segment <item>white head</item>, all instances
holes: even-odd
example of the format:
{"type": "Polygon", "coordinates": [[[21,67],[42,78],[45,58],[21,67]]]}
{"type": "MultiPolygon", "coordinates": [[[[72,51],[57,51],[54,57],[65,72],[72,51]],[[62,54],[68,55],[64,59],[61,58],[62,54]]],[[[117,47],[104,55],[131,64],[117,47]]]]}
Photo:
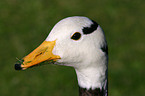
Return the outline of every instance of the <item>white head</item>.
{"type": "Polygon", "coordinates": [[[69,17],[62,20],[56,24],[46,39],[46,41],[52,41],[56,40],[56,44],[53,50],[54,55],[58,55],[62,58],[57,61],[58,62],[67,66],[71,66],[75,68],[87,67],[91,67],[98,66],[97,64],[93,65],[90,64],[98,62],[101,65],[102,59],[106,59],[106,54],[102,51],[101,47],[102,48],[105,46],[107,46],[103,31],[102,30],[100,26],[96,24],[94,27],[97,29],[90,33],[85,33],[84,35],[83,29],[87,27],[89,28],[94,22],[86,17],[82,17],[76,16],[74,17],[69,17]],[[75,37],[80,39],[76,40],[71,38],[75,33],[79,35],[79,34],[81,35],[79,37],[75,37]],[[86,63],[88,64],[85,64],[86,63]]]}
{"type": "Polygon", "coordinates": [[[93,21],[86,17],[81,17],[77,16],[73,17],[69,17],[62,20],[56,24],[52,30],[49,35],[46,39],[46,41],[52,41],[56,40],[56,45],[54,48],[53,53],[56,55],[58,55],[62,58],[57,61],[59,65],[60,64],[67,66],[71,66],[75,68],[79,79],[83,78],[82,75],[87,74],[88,74],[89,77],[88,78],[85,76],[86,79],[90,78],[91,80],[95,80],[97,81],[92,82],[93,81],[88,81],[87,83],[92,83],[92,84],[87,86],[87,85],[85,81],[83,85],[83,82],[80,80],[78,80],[81,85],[79,86],[88,88],[102,87],[103,85],[103,83],[95,84],[93,83],[96,83],[104,81],[107,78],[103,77],[102,76],[102,75],[106,76],[107,62],[107,53],[103,51],[108,49],[103,49],[108,47],[105,39],[104,33],[99,25],[93,21]],[[75,34],[76,37],[73,40],[72,36],[75,34]],[[95,78],[94,75],[96,75],[96,78],[99,78],[98,82],[95,78]],[[93,76],[91,77],[90,77],[93,71],[93,76]],[[88,31],[87,29],[88,27],[88,31]]]}
{"type": "MultiPolygon", "coordinates": [[[[100,88],[104,87],[105,83],[105,79],[106,81],[107,79],[106,75],[108,58],[107,49],[107,44],[105,38],[104,33],[99,25],[95,22],[86,17],[75,16],[73,17],[69,17],[62,20],[57,23],[51,31],[45,41],[49,41],[50,42],[55,41],[54,48],[52,48],[52,54],[56,55],[60,57],[61,58],[57,59],[55,64],[58,64],[67,66],[71,66],[75,68],[78,78],[78,82],[80,87],[89,89],[90,88],[94,89],[96,88],[100,88]]],[[[27,58],[31,58],[29,57],[31,56],[26,56],[24,59],[24,63],[25,64],[20,66],[25,69],[25,65],[28,65],[28,61],[32,61],[36,58],[38,61],[38,57],[42,54],[45,53],[47,49],[43,50],[43,52],[37,52],[37,55],[31,57],[35,57],[33,59],[29,60],[25,59],[27,58]]],[[[31,54],[32,55],[34,52],[31,53],[31,54]]]]}

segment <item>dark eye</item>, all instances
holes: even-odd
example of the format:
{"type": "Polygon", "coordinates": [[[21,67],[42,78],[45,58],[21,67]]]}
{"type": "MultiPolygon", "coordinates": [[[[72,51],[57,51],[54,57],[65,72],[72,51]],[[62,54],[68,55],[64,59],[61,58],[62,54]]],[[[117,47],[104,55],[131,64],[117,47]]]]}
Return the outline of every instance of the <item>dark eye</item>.
{"type": "Polygon", "coordinates": [[[75,40],[79,40],[81,38],[81,34],[79,32],[75,32],[71,37],[71,39],[75,40]]]}

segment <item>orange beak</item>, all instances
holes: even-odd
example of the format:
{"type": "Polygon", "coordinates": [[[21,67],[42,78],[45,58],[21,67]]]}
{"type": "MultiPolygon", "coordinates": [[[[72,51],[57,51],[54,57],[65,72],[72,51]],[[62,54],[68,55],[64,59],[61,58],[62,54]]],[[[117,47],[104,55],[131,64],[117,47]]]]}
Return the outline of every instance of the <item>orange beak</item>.
{"type": "Polygon", "coordinates": [[[56,55],[55,56],[52,52],[56,42],[56,40],[54,41],[45,41],[38,47],[29,54],[22,59],[24,60],[22,64],[15,64],[15,69],[18,70],[22,69],[23,70],[38,64],[45,61],[51,61],[49,60],[56,61],[58,59],[60,59],[60,56],[56,55]]]}

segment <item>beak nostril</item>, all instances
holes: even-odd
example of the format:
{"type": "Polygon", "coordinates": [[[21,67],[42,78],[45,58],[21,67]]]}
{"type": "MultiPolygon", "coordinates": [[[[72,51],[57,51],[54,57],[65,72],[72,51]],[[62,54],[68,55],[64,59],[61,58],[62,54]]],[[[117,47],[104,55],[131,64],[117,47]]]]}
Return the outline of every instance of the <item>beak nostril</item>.
{"type": "Polygon", "coordinates": [[[35,56],[35,58],[43,54],[43,52],[41,52],[35,56]]]}
{"type": "Polygon", "coordinates": [[[14,68],[15,66],[15,70],[22,70],[21,64],[15,64],[14,68]]]}
{"type": "Polygon", "coordinates": [[[44,54],[48,48],[49,47],[44,47],[46,48],[41,49],[39,53],[38,51],[38,53],[34,58],[34,59],[39,56],[44,54]]]}

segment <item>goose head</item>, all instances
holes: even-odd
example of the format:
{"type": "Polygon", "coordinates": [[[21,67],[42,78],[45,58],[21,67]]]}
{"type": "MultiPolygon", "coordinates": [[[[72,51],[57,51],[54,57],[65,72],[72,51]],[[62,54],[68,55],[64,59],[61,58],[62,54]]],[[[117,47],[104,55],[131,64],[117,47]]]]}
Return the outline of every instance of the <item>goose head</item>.
{"type": "Polygon", "coordinates": [[[15,64],[15,69],[18,70],[23,69],[23,70],[35,65],[36,65],[44,61],[54,61],[53,65],[54,64],[69,66],[75,68],[77,75],[78,79],[78,83],[81,88],[92,89],[98,88],[102,89],[105,86],[107,78],[107,66],[108,58],[107,45],[104,33],[101,27],[94,21],[86,17],[76,16],[72,17],[69,17],[62,20],[57,23],[53,28],[48,36],[41,45],[29,54],[23,58],[22,64],[15,64]]]}

